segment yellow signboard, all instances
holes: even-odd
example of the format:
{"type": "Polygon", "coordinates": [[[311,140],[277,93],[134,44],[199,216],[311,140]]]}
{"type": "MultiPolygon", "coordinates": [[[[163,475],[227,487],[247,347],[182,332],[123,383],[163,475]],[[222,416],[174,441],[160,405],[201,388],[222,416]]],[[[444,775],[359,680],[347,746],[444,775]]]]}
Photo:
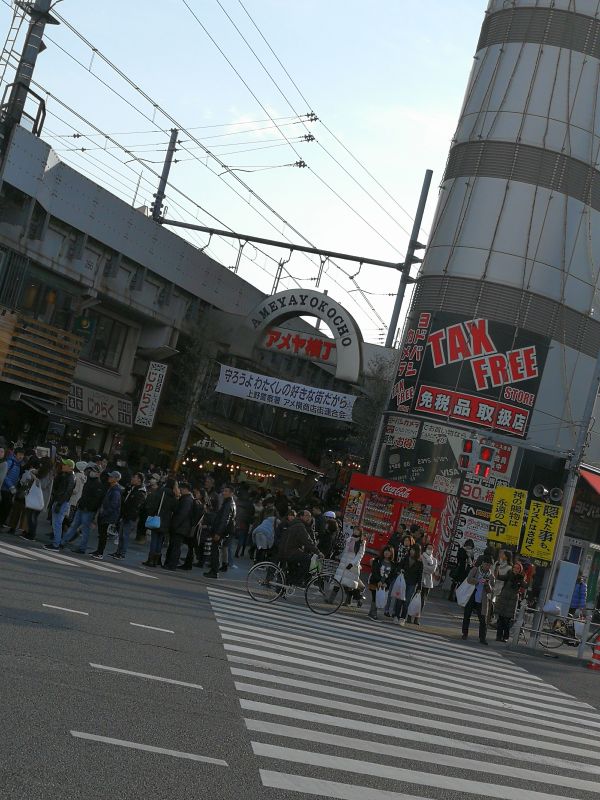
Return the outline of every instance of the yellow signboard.
{"type": "Polygon", "coordinates": [[[562,506],[554,505],[537,501],[532,501],[529,508],[528,517],[525,533],[520,550],[521,554],[530,558],[548,562],[552,561],[562,514],[562,506]]]}
{"type": "Polygon", "coordinates": [[[527,497],[527,491],[516,489],[505,486],[495,488],[489,527],[488,539],[495,542],[502,543],[512,546],[518,546],[520,539],[527,497]]]}

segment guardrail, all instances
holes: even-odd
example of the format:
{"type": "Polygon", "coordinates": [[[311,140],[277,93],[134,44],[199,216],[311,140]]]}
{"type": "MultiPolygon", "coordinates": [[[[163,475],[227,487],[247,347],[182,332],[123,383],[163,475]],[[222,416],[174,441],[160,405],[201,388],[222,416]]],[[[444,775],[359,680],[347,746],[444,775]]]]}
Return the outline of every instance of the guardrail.
{"type": "Polygon", "coordinates": [[[600,625],[594,625],[595,630],[591,633],[592,625],[593,609],[586,609],[581,636],[577,634],[574,623],[578,621],[572,617],[546,613],[542,609],[528,608],[524,602],[520,608],[512,630],[510,648],[517,647],[524,631],[530,633],[529,639],[524,644],[534,650],[540,643],[540,637],[544,636],[553,639],[559,640],[560,643],[578,641],[577,659],[582,660],[586,657],[585,651],[586,647],[592,648],[600,635],[600,625]],[[562,633],[552,629],[552,626],[544,628],[544,623],[548,620],[556,621],[564,620],[567,626],[573,626],[573,633],[562,633]],[[526,614],[531,615],[531,626],[526,625],[526,614]]]}

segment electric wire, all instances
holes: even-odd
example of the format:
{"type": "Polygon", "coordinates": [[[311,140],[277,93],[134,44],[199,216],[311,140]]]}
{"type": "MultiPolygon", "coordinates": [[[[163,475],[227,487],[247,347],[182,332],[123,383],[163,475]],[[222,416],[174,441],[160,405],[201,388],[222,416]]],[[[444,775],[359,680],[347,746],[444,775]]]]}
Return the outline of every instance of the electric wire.
{"type": "MultiPolygon", "coordinates": [[[[132,88],[174,125],[185,133],[210,157],[231,174],[234,179],[248,192],[250,197],[255,198],[287,228],[312,247],[316,246],[284,218],[233,171],[229,170],[224,163],[195,137],[190,134],[188,129],[183,128],[170,114],[156,103],[120,69],[97,48],[92,45],[79,31],[60,15],[56,14],[63,24],[89,48],[96,54],[132,88]]],[[[164,129],[143,111],[122,95],[112,86],[95,73],[89,71],[85,65],[57,43],[47,36],[60,50],[138,113],[165,133],[164,129]]],[[[225,181],[226,185],[271,227],[292,244],[288,236],[280,231],[261,211],[229,183],[225,181]]],[[[364,301],[379,323],[386,324],[366,295],[362,294],[364,301]]],[[[352,280],[351,275],[334,261],[330,260],[331,264],[348,278],[352,280]]],[[[329,279],[346,293],[345,288],[329,274],[329,279]]],[[[32,83],[50,96],[49,92],[33,80],[32,83]]],[[[361,311],[365,314],[365,309],[357,303],[361,311]]],[[[224,180],[221,175],[217,174],[211,169],[212,173],[224,180]]],[[[62,103],[54,94],[53,98],[62,103]]],[[[310,261],[308,254],[303,255],[310,261]]],[[[204,164],[198,157],[199,163],[204,164]]],[[[353,281],[356,286],[360,289],[357,283],[353,281]]],[[[203,209],[204,213],[210,213],[203,209]]]]}

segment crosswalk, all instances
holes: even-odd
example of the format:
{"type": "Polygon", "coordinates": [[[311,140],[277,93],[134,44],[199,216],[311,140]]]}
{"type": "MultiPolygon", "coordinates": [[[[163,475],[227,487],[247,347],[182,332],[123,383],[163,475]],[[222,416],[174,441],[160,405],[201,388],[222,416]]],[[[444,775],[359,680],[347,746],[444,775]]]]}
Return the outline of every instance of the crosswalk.
{"type": "Polygon", "coordinates": [[[45,550],[38,546],[29,544],[19,545],[7,542],[3,537],[0,541],[0,564],[4,558],[30,562],[49,562],[61,567],[85,571],[92,570],[98,573],[111,573],[115,575],[132,575],[144,579],[157,580],[158,576],[140,570],[111,563],[98,563],[82,556],[77,557],[70,555],[64,551],[56,552],[45,550]]]}
{"type": "Polygon", "coordinates": [[[208,594],[217,620],[263,786],[275,790],[266,797],[281,797],[281,792],[346,800],[449,800],[467,797],[544,800],[597,797],[600,771],[600,714],[591,706],[559,690],[495,652],[416,630],[402,629],[351,617],[316,617],[307,609],[284,604],[258,605],[246,597],[211,586],[208,594]]]}

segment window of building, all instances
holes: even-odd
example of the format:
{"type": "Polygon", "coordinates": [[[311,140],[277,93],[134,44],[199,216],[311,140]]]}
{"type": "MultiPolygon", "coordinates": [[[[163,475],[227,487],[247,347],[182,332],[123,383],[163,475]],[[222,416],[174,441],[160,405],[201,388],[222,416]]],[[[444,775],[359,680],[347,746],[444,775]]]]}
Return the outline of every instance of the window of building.
{"type": "Polygon", "coordinates": [[[128,332],[127,326],[111,318],[93,310],[89,310],[86,315],[88,323],[87,328],[88,333],[80,354],[80,359],[113,370],[118,370],[128,332]]]}
{"type": "Polygon", "coordinates": [[[51,325],[68,330],[71,323],[73,314],[72,310],[74,295],[52,280],[48,282],[38,274],[37,270],[30,270],[25,277],[21,291],[18,306],[19,310],[26,315],[51,325]]]}

